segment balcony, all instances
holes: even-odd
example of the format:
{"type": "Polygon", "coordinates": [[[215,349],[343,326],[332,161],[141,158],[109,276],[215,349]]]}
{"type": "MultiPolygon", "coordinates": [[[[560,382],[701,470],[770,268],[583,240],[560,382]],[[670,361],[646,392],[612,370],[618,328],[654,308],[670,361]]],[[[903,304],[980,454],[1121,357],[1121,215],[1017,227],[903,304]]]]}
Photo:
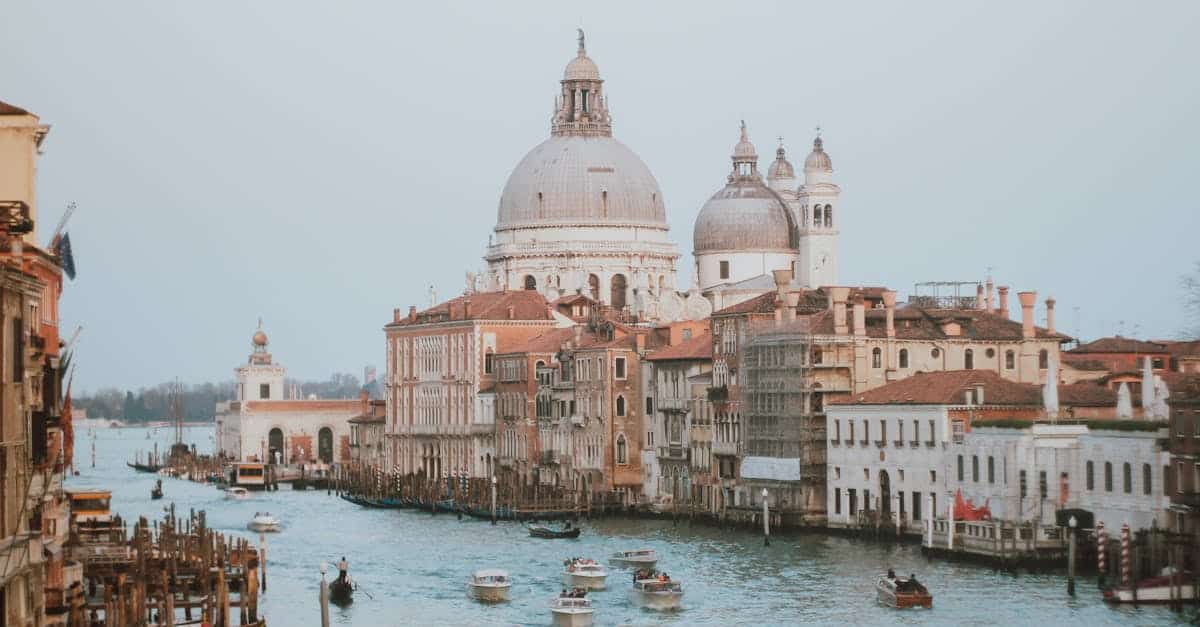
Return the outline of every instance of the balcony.
{"type": "Polygon", "coordinates": [[[856,442],[852,439],[846,439],[848,440],[844,440],[844,445],[849,448],[853,447],[855,443],[856,442]]]}
{"type": "Polygon", "coordinates": [[[919,440],[912,440],[910,441],[909,442],[909,447],[914,449],[919,448],[920,444],[919,440]]]}
{"type": "Polygon", "coordinates": [[[658,411],[680,413],[685,413],[691,410],[691,400],[682,398],[661,398],[657,399],[658,411]]]}
{"type": "Polygon", "coordinates": [[[904,448],[905,442],[904,440],[894,440],[892,445],[896,448],[904,448]]]}
{"type": "Polygon", "coordinates": [[[740,452],[740,447],[737,442],[717,441],[712,444],[712,451],[714,455],[737,456],[740,452]]]}
{"type": "Polygon", "coordinates": [[[579,427],[583,427],[586,423],[587,419],[582,416],[575,415],[570,417],[571,422],[573,426],[579,427]]]}
{"type": "Polygon", "coordinates": [[[546,466],[549,465],[559,465],[558,451],[551,449],[542,449],[540,457],[540,465],[546,466]]]}
{"type": "Polygon", "coordinates": [[[931,440],[927,440],[926,442],[925,440],[925,447],[928,448],[934,448],[936,445],[935,441],[931,440]]]}
{"type": "Polygon", "coordinates": [[[663,446],[658,447],[658,458],[662,461],[687,461],[690,457],[690,449],[686,448],[681,445],[663,446]]]}
{"type": "Polygon", "coordinates": [[[859,441],[859,445],[865,448],[869,446],[871,442],[867,439],[863,439],[859,441]]]}
{"type": "Polygon", "coordinates": [[[882,439],[874,441],[877,448],[884,448],[886,444],[886,441],[882,439]]]}
{"type": "Polygon", "coordinates": [[[832,447],[839,447],[841,443],[840,440],[834,439],[829,441],[829,445],[832,447]]]}
{"type": "Polygon", "coordinates": [[[1171,495],[1171,503],[1177,505],[1185,505],[1191,507],[1200,507],[1200,491],[1187,491],[1185,492],[1178,492],[1171,495]]]}

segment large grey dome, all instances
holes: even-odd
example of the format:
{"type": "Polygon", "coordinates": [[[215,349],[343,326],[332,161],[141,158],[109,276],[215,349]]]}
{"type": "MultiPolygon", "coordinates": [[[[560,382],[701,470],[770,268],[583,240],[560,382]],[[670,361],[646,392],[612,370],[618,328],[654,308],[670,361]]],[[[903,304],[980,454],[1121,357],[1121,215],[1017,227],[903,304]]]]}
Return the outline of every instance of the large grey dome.
{"type": "Polygon", "coordinates": [[[631,150],[611,136],[564,135],[551,137],[531,150],[513,170],[501,196],[496,230],[543,226],[592,225],[633,225],[667,229],[665,207],[657,181],[643,161],[631,150]]]}
{"type": "Polygon", "coordinates": [[[798,231],[790,211],[781,197],[759,181],[742,179],[732,181],[708,200],[701,209],[694,226],[693,253],[720,251],[761,251],[768,250],[793,251],[798,249],[798,231]]]}

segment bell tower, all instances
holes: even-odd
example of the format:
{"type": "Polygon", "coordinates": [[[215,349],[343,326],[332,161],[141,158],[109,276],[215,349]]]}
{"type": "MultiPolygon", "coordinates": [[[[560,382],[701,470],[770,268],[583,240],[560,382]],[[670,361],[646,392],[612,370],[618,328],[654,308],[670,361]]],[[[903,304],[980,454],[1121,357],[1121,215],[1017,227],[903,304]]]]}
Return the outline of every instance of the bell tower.
{"type": "Polygon", "coordinates": [[[800,258],[797,277],[802,285],[809,287],[838,285],[837,219],[840,219],[839,206],[840,189],[833,181],[833,169],[829,155],[825,152],[818,128],[818,134],[814,139],[812,152],[807,156],[804,165],[804,180],[798,191],[796,200],[797,220],[800,227],[800,258]]]}

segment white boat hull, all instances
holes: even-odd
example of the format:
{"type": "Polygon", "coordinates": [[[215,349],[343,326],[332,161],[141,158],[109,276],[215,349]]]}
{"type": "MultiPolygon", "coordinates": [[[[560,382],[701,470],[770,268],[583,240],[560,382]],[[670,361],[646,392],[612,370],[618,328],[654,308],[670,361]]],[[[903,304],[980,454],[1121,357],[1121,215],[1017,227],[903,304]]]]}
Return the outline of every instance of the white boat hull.
{"type": "Polygon", "coordinates": [[[574,609],[570,610],[552,609],[552,624],[556,627],[589,627],[593,625],[593,618],[594,610],[590,609],[574,609]]]}
{"type": "Polygon", "coordinates": [[[657,559],[635,558],[609,558],[612,565],[624,568],[653,570],[656,567],[657,559]]]}
{"type": "Polygon", "coordinates": [[[630,591],[630,597],[632,602],[636,605],[647,609],[658,610],[672,610],[680,608],[682,601],[683,592],[645,592],[635,589],[630,591]]]}
{"type": "Polygon", "coordinates": [[[468,596],[477,600],[485,602],[503,602],[509,600],[511,586],[507,585],[502,586],[494,585],[480,585],[468,583],[467,588],[468,596]]]}
{"type": "Polygon", "coordinates": [[[248,528],[252,531],[261,532],[278,532],[280,528],[280,524],[277,522],[255,522],[253,521],[248,524],[248,528]]]}
{"type": "Polygon", "coordinates": [[[1114,589],[1111,597],[1105,599],[1111,602],[1128,603],[1169,603],[1173,601],[1191,602],[1195,600],[1192,583],[1188,581],[1177,587],[1173,592],[1169,586],[1138,587],[1135,602],[1133,590],[1127,589],[1114,589]],[[1172,595],[1182,593],[1180,597],[1173,599],[1172,595]]]}
{"type": "Polygon", "coordinates": [[[566,572],[563,576],[563,584],[568,588],[581,588],[591,590],[605,590],[607,574],[602,575],[566,572]]]}

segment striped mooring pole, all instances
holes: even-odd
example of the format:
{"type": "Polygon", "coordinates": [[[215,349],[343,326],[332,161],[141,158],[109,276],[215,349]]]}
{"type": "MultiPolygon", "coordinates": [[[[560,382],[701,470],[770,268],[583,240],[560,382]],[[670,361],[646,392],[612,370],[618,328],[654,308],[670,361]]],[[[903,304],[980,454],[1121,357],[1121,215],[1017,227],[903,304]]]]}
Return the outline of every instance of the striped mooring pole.
{"type": "Polygon", "coordinates": [[[1105,585],[1106,563],[1106,535],[1103,521],[1099,521],[1096,530],[1097,535],[1098,559],[1098,584],[1101,588],[1105,585]]]}
{"type": "Polygon", "coordinates": [[[1121,576],[1122,586],[1127,588],[1131,587],[1130,570],[1130,532],[1128,524],[1124,523],[1121,529],[1121,576]]]}

